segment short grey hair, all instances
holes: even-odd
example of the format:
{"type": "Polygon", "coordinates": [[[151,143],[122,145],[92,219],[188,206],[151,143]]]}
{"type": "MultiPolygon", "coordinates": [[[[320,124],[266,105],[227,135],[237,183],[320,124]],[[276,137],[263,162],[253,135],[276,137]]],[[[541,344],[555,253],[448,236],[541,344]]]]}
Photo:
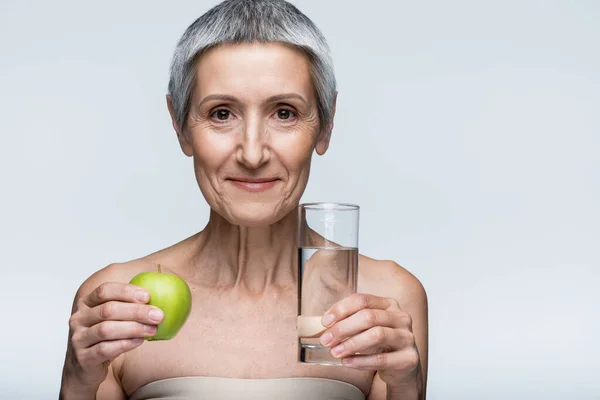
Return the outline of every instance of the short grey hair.
{"type": "Polygon", "coordinates": [[[283,0],[226,0],[211,9],[193,22],[186,30],[178,43],[171,63],[168,90],[172,101],[175,118],[183,131],[190,108],[190,98],[195,82],[195,66],[200,55],[211,48],[223,44],[230,44],[260,42],[264,43],[277,42],[288,44],[306,53],[311,65],[311,75],[316,93],[320,126],[322,130],[332,122],[336,92],[336,81],[329,47],[323,35],[313,22],[293,5],[283,0]]]}

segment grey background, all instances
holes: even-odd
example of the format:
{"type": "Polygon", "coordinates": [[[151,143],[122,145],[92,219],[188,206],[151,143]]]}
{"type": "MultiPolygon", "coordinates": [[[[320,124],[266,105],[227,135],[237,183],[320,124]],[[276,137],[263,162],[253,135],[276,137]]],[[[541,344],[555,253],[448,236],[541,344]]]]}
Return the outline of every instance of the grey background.
{"type": "MultiPolygon", "coordinates": [[[[430,399],[600,399],[599,295],[600,183],[600,3],[593,1],[374,1],[364,2],[297,0],[296,4],[322,28],[332,48],[339,85],[338,111],[331,150],[316,161],[304,201],[351,201],[362,205],[360,251],[372,257],[396,260],[420,278],[428,291],[430,303],[430,399]]],[[[0,397],[4,399],[52,399],[58,391],[71,301],[79,284],[96,270],[112,262],[129,260],[168,246],[203,228],[209,211],[195,183],[191,162],[179,150],[164,103],[168,66],[174,45],[189,23],[215,3],[204,1],[125,1],[83,2],[63,1],[3,1],[0,6],[0,244],[1,263],[0,397]]]]}

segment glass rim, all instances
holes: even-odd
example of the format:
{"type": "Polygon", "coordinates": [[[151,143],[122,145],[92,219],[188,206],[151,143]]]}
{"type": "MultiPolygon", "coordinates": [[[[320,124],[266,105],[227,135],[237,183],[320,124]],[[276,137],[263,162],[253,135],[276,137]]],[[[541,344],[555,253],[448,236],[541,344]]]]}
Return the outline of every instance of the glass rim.
{"type": "Polygon", "coordinates": [[[347,211],[356,211],[360,210],[360,206],[356,204],[349,203],[329,202],[311,202],[299,204],[299,207],[303,209],[314,210],[326,210],[347,211]]]}

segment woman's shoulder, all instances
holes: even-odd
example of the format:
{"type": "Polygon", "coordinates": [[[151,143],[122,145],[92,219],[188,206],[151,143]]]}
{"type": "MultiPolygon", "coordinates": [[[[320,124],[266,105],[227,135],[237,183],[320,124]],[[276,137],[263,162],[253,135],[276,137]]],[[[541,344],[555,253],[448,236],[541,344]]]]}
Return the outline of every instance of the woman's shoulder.
{"type": "Polygon", "coordinates": [[[163,272],[178,274],[182,273],[178,268],[182,263],[182,258],[187,252],[196,235],[194,235],[168,247],[153,252],[139,258],[123,262],[118,262],[112,263],[96,271],[91,275],[82,283],[77,292],[77,297],[89,294],[93,290],[94,290],[103,283],[113,282],[124,283],[130,282],[133,277],[142,272],[157,271],[159,263],[163,272]]]}
{"type": "Polygon", "coordinates": [[[378,260],[360,254],[359,261],[359,269],[358,292],[364,293],[368,293],[383,297],[396,298],[401,305],[407,305],[415,302],[420,303],[428,301],[425,289],[422,283],[413,273],[396,262],[391,260],[378,260]]]}
{"type": "Polygon", "coordinates": [[[151,270],[151,263],[143,259],[137,259],[125,262],[112,263],[94,272],[84,281],[81,284],[77,291],[76,298],[86,296],[93,291],[105,283],[127,283],[136,275],[142,272],[149,271],[151,270]]]}
{"type": "Polygon", "coordinates": [[[133,277],[142,272],[158,271],[158,265],[161,264],[161,271],[169,273],[177,273],[171,262],[173,258],[174,248],[170,247],[139,258],[123,262],[118,262],[112,263],[94,272],[82,283],[77,291],[76,298],[84,296],[90,293],[104,283],[129,283],[133,277]]]}

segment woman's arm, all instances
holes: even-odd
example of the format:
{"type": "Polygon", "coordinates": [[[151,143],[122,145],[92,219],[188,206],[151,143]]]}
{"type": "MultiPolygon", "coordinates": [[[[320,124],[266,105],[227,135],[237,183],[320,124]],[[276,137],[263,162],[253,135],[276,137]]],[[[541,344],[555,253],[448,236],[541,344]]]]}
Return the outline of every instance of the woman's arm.
{"type": "Polygon", "coordinates": [[[60,399],[66,400],[73,399],[82,400],[127,399],[125,394],[115,377],[113,363],[120,355],[141,345],[144,338],[154,333],[145,329],[145,325],[153,327],[160,321],[152,321],[147,314],[152,307],[146,304],[150,296],[146,291],[136,286],[123,283],[128,281],[131,274],[121,266],[113,264],[95,273],[82,284],[75,297],[69,324],[69,337],[61,381],[60,399]],[[145,298],[137,297],[138,294],[143,294],[145,298]]]}
{"type": "Polygon", "coordinates": [[[397,399],[402,400],[421,400],[425,398],[428,356],[428,346],[427,297],[424,289],[418,279],[394,262],[388,261],[377,261],[361,256],[359,263],[359,273],[358,292],[341,300],[332,306],[323,317],[322,323],[329,329],[320,337],[322,345],[330,347],[333,356],[342,359],[343,365],[355,369],[376,372],[369,396],[369,400],[397,399]]]}
{"type": "Polygon", "coordinates": [[[374,294],[384,297],[392,297],[399,301],[401,309],[412,317],[412,330],[418,350],[420,359],[419,371],[414,382],[396,389],[389,387],[379,378],[379,373],[375,374],[368,400],[416,399],[421,400],[426,399],[428,360],[428,302],[426,292],[420,281],[407,271],[395,263],[389,262],[382,270],[381,288],[374,294]]]}
{"type": "Polygon", "coordinates": [[[369,395],[368,400],[415,399],[422,400],[426,399],[429,340],[428,305],[425,289],[419,280],[409,272],[394,262],[386,261],[384,265],[376,266],[382,278],[371,288],[371,293],[383,297],[392,297],[398,300],[401,309],[412,317],[412,330],[419,353],[420,363],[418,373],[414,382],[401,386],[396,389],[389,387],[379,378],[379,373],[375,374],[369,395]]]}
{"type": "Polygon", "coordinates": [[[63,374],[63,384],[61,385],[60,400],[68,400],[72,399],[81,400],[125,400],[128,398],[115,378],[112,365],[110,365],[106,379],[104,381],[97,390],[87,390],[82,388],[70,387],[64,379],[65,374],[63,374]]]}

